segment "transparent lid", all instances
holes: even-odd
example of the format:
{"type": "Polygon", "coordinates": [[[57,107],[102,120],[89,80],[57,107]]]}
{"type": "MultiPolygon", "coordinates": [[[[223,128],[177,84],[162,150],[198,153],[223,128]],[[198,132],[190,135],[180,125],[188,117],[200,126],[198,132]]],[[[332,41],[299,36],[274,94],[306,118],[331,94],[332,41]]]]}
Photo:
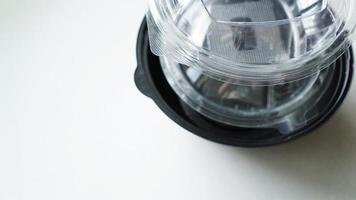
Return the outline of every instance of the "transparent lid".
{"type": "Polygon", "coordinates": [[[350,43],[356,22],[352,17],[352,13],[355,9],[355,2],[351,0],[149,0],[149,11],[147,16],[152,52],[159,56],[165,56],[174,61],[194,68],[210,76],[223,81],[249,85],[263,85],[278,84],[282,82],[298,80],[310,75],[317,73],[342,54],[344,50],[350,43]]]}

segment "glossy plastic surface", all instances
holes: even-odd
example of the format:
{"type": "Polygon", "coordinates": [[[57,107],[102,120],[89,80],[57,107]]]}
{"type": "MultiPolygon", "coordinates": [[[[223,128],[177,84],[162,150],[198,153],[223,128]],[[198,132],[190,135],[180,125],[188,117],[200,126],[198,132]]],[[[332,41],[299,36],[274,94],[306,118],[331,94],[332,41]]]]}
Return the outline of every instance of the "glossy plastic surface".
{"type": "MultiPolygon", "coordinates": [[[[238,127],[253,128],[273,128],[284,134],[289,134],[304,127],[311,121],[323,114],[325,107],[317,107],[321,100],[329,94],[328,90],[333,83],[337,63],[334,63],[320,72],[311,76],[295,81],[281,84],[266,86],[249,86],[236,84],[220,81],[205,75],[193,68],[189,67],[173,62],[165,57],[160,57],[161,65],[166,78],[171,86],[180,98],[193,109],[210,119],[225,124],[238,127]]],[[[346,53],[344,59],[351,59],[350,55],[346,53]]],[[[346,69],[350,68],[346,65],[346,69]]],[[[325,102],[325,106],[329,104],[325,102]]]]}
{"type": "Polygon", "coordinates": [[[304,126],[293,132],[281,132],[277,129],[273,128],[253,128],[233,126],[226,125],[226,123],[219,123],[216,118],[205,117],[199,109],[193,109],[192,106],[186,103],[186,99],[182,99],[170,85],[165,75],[163,71],[162,61],[149,50],[148,43],[147,29],[145,20],[139,34],[137,45],[137,55],[138,67],[135,74],[135,82],[138,88],[142,93],[151,98],[164,113],[179,125],[197,135],[213,141],[225,144],[247,147],[256,147],[280,144],[292,140],[309,133],[325,123],[335,112],[343,102],[348,92],[351,85],[353,72],[353,54],[351,48],[347,51],[332,65],[334,69],[331,75],[332,77],[331,83],[323,95],[317,98],[318,102],[314,102],[312,107],[318,111],[318,115],[311,120],[304,122],[304,126]]]}
{"type": "Polygon", "coordinates": [[[147,15],[152,52],[159,56],[166,56],[171,60],[194,68],[209,76],[222,81],[247,85],[272,85],[302,79],[308,76],[314,76],[339,57],[350,44],[356,21],[350,17],[355,8],[355,2],[350,0],[149,0],[149,11],[147,15]]]}

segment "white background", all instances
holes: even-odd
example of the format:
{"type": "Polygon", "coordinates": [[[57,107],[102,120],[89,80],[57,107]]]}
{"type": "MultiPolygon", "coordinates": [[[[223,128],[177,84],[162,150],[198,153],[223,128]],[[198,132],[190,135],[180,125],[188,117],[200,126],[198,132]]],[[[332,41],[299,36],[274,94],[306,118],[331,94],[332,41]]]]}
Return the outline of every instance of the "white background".
{"type": "Polygon", "coordinates": [[[170,120],[147,98],[140,94],[134,86],[133,75],[136,66],[135,49],[137,33],[145,11],[145,1],[139,0],[0,0],[0,200],[124,200],[128,199],[139,200],[237,200],[295,200],[303,199],[318,200],[333,200],[356,199],[356,116],[354,104],[356,97],[355,87],[343,107],[331,121],[316,133],[291,143],[276,147],[260,149],[245,149],[229,147],[209,142],[185,131],[170,120]]]}

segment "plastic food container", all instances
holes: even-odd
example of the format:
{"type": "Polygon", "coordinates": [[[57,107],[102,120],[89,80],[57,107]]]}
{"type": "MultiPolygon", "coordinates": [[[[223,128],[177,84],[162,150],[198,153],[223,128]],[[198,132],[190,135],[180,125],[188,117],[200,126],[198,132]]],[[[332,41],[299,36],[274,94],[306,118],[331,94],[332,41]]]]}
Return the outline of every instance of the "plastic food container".
{"type": "Polygon", "coordinates": [[[158,106],[173,120],[186,129],[200,136],[216,142],[238,146],[255,147],[279,144],[309,133],[327,121],[342,103],[351,85],[353,70],[353,56],[351,47],[356,21],[352,17],[352,11],[356,9],[355,2],[350,0],[148,0],[149,10],[141,27],[137,43],[138,66],[135,76],[136,85],[146,95],[153,99],[158,106]]]}

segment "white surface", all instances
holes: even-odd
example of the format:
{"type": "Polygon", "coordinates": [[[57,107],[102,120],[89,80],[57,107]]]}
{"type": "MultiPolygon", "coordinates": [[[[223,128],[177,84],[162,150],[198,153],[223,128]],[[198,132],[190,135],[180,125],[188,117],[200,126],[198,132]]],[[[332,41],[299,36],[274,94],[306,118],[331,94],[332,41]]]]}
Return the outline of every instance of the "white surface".
{"type": "Polygon", "coordinates": [[[309,199],[314,200],[333,200],[354,199],[356,195],[356,115],[355,111],[356,89],[351,94],[342,108],[330,122],[316,133],[289,144],[266,149],[242,149],[218,145],[199,138],[180,128],[164,115],[152,102],[137,91],[133,82],[133,73],[136,65],[135,50],[136,37],[140,23],[145,11],[145,2],[141,0],[103,0],[99,1],[89,0],[0,0],[0,191],[0,199],[7,200],[96,200],[101,199],[168,200],[231,200],[287,200],[309,199]]]}

